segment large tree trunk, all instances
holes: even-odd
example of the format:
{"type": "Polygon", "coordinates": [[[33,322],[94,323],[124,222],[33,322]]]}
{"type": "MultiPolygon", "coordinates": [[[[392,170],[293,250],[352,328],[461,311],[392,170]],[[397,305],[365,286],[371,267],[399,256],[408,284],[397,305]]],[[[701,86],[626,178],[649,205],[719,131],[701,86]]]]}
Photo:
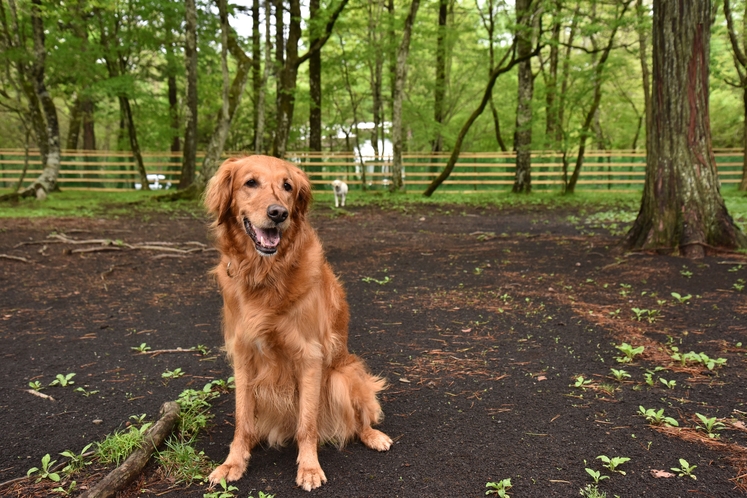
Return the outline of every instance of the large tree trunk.
{"type": "Polygon", "coordinates": [[[697,2],[660,1],[654,3],[652,121],[650,147],[647,153],[647,169],[641,208],[635,223],[625,238],[626,245],[632,249],[646,249],[678,254],[693,258],[704,257],[706,247],[713,246],[731,249],[747,247],[747,239],[729,216],[720,193],[711,140],[709,116],[709,61],[711,1],[702,0],[697,2]]]}
{"type": "MultiPolygon", "coordinates": [[[[534,76],[532,72],[531,58],[528,58],[518,65],[518,97],[516,123],[514,138],[514,149],[516,153],[516,162],[515,179],[512,191],[516,193],[531,193],[531,155],[532,133],[532,103],[534,87],[534,76]]],[[[517,0],[515,5],[517,28],[516,38],[517,42],[517,57],[525,57],[532,52],[533,29],[532,0],[517,0]]]]}
{"type": "Polygon", "coordinates": [[[196,169],[197,135],[197,75],[197,19],[195,0],[185,0],[185,39],[186,77],[185,135],[182,168],[178,189],[186,189],[194,182],[196,169]]]}
{"type": "Polygon", "coordinates": [[[403,141],[402,106],[404,95],[404,88],[407,72],[407,59],[409,52],[412,28],[419,6],[419,0],[412,0],[409,12],[405,22],[402,40],[397,51],[395,85],[394,90],[392,132],[393,153],[392,166],[392,180],[390,186],[390,191],[395,192],[403,190],[404,186],[404,174],[402,161],[403,141]]]}

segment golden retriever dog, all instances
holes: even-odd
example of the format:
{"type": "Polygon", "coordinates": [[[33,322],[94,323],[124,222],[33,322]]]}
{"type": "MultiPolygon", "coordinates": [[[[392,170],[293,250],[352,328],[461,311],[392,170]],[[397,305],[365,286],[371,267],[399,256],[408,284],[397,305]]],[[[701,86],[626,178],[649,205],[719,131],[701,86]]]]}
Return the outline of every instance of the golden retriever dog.
{"type": "Polygon", "coordinates": [[[319,487],[327,481],[317,457],[317,445],[328,441],[340,445],[356,437],[372,450],[387,451],[393,442],[384,432],[372,428],[384,416],[376,396],[385,386],[384,380],[369,373],[361,359],[347,351],[349,312],[345,293],[326,260],[320,241],[306,218],[311,196],[310,182],[302,171],[288,162],[267,156],[250,156],[225,161],[208,184],[204,199],[207,209],[214,217],[212,228],[221,259],[214,271],[223,296],[223,331],[227,353],[232,362],[236,386],[235,431],[227,459],[209,475],[210,483],[239,480],[246,470],[252,448],[262,441],[276,447],[295,439],[298,449],[296,484],[308,491],[319,487]]]}

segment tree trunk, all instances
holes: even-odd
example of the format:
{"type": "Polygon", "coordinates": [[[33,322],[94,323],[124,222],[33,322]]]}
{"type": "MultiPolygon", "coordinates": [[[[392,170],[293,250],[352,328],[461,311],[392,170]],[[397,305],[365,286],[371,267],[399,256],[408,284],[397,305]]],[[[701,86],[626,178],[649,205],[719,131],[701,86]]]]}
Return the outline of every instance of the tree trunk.
{"type": "MultiPolygon", "coordinates": [[[[322,66],[321,51],[316,51],[309,59],[309,87],[310,105],[309,128],[309,149],[312,151],[322,151],[322,66]]],[[[320,5],[320,0],[310,0],[309,7],[310,16],[312,20],[318,18],[318,13],[320,5]]],[[[317,27],[312,25],[310,28],[310,41],[311,45],[318,43],[317,27]]]]}
{"type": "MultiPolygon", "coordinates": [[[[515,179],[512,192],[517,193],[531,193],[531,154],[532,132],[532,104],[534,85],[534,77],[532,73],[531,59],[528,58],[518,65],[518,97],[516,123],[514,138],[514,149],[516,153],[516,164],[515,179]]],[[[516,36],[518,57],[526,57],[532,50],[533,29],[532,0],[517,0],[515,5],[516,13],[517,31],[516,36]]]]}
{"type": "Polygon", "coordinates": [[[127,96],[120,96],[119,99],[121,109],[124,117],[130,144],[130,148],[136,163],[136,167],[140,177],[141,187],[144,190],[150,190],[149,184],[138,140],[131,107],[129,99],[127,96]]]}
{"type": "Polygon", "coordinates": [[[745,10],[743,14],[743,24],[741,45],[736,32],[729,0],[724,0],[724,11],[727,23],[728,32],[733,52],[734,65],[738,73],[743,94],[744,123],[743,124],[743,157],[742,178],[738,188],[741,191],[747,191],[747,55],[745,54],[747,47],[747,4],[745,4],[745,10]]]}
{"type": "Polygon", "coordinates": [[[238,43],[236,33],[229,30],[226,0],[218,0],[221,23],[221,38],[222,42],[221,61],[223,80],[223,88],[222,105],[214,131],[208,146],[199,177],[197,190],[202,191],[210,179],[218,169],[228,133],[235,113],[240,103],[249,75],[253,62],[243,51],[238,43]],[[228,49],[237,60],[237,70],[230,88],[227,59],[228,49]]]}
{"type": "Polygon", "coordinates": [[[70,116],[68,130],[68,135],[66,145],[66,149],[70,150],[74,150],[78,148],[82,119],[82,105],[79,96],[76,96],[73,105],[70,109],[70,116]]]}
{"type": "Polygon", "coordinates": [[[32,69],[33,85],[46,122],[47,154],[42,172],[32,185],[19,195],[24,196],[35,195],[37,199],[44,200],[47,194],[57,189],[57,181],[59,173],[61,158],[59,125],[56,107],[52,98],[47,89],[45,82],[45,71],[46,59],[45,38],[42,14],[42,5],[41,0],[32,0],[31,17],[34,40],[34,53],[35,59],[32,69]]]}
{"type": "Polygon", "coordinates": [[[198,106],[197,83],[197,17],[195,0],[185,0],[185,47],[186,69],[186,80],[185,133],[182,169],[178,189],[186,189],[194,182],[196,169],[197,135],[197,110],[198,106]]]}
{"type": "Polygon", "coordinates": [[[265,0],[265,34],[266,38],[265,45],[265,63],[260,90],[256,106],[258,111],[257,116],[257,122],[255,134],[255,154],[259,154],[264,152],[264,136],[266,124],[266,89],[272,66],[272,54],[271,25],[272,5],[271,0],[265,0]]]}
{"type": "Polygon", "coordinates": [[[502,136],[500,124],[500,119],[496,108],[493,99],[492,94],[489,102],[493,118],[494,130],[497,142],[502,152],[506,152],[508,150],[502,136]]]}
{"type": "Polygon", "coordinates": [[[436,126],[435,135],[431,143],[431,148],[432,152],[440,152],[442,149],[442,137],[441,130],[443,125],[444,115],[444,101],[446,88],[447,84],[446,79],[446,41],[448,13],[448,0],[439,0],[438,22],[437,35],[436,60],[434,94],[434,121],[436,126]]]}
{"type": "Polygon", "coordinates": [[[170,41],[166,43],[167,57],[167,88],[169,107],[170,124],[172,136],[170,151],[174,153],[181,151],[179,109],[178,94],[178,90],[176,78],[176,68],[173,42],[170,41]]]}
{"type": "Polygon", "coordinates": [[[392,171],[392,179],[389,191],[396,192],[404,189],[404,174],[402,160],[403,139],[402,106],[404,95],[404,88],[407,72],[407,59],[409,52],[412,28],[419,6],[419,0],[412,0],[409,12],[405,22],[402,40],[397,51],[395,86],[393,106],[392,135],[393,150],[392,171]]]}
{"type": "Polygon", "coordinates": [[[652,133],[652,115],[650,74],[648,59],[648,34],[650,30],[649,26],[643,21],[647,18],[646,9],[643,4],[643,0],[637,0],[636,8],[638,24],[639,54],[641,69],[644,98],[644,109],[646,133],[646,150],[650,148],[649,143],[649,139],[652,133]]]}
{"type": "MultiPolygon", "coordinates": [[[[382,0],[368,0],[367,4],[368,10],[368,29],[367,33],[369,46],[373,49],[373,61],[369,61],[370,82],[372,105],[373,128],[371,134],[371,140],[375,158],[378,159],[380,155],[379,146],[379,139],[384,140],[383,119],[382,80],[383,63],[385,52],[381,42],[381,37],[380,33],[383,4],[382,0]]],[[[363,190],[366,190],[365,181],[362,185],[363,190]]]]}
{"type": "Polygon", "coordinates": [[[262,90],[263,78],[261,64],[262,59],[261,46],[260,19],[260,0],[253,0],[251,9],[252,11],[252,85],[253,111],[252,115],[254,136],[252,149],[257,150],[258,132],[259,108],[260,94],[262,90]]]}
{"type": "Polygon", "coordinates": [[[618,17],[614,21],[614,25],[607,44],[604,49],[600,58],[594,66],[593,71],[594,92],[591,105],[588,111],[580,131],[579,142],[579,148],[575,165],[574,170],[570,178],[564,186],[564,193],[571,194],[575,192],[575,188],[582,168],[585,157],[585,151],[593,120],[599,108],[602,92],[602,79],[604,67],[612,48],[620,22],[623,18],[631,2],[632,1],[628,0],[623,5],[618,17]]]}
{"type": "Polygon", "coordinates": [[[537,56],[540,50],[541,46],[538,45],[530,54],[522,58],[515,57],[515,45],[512,45],[497,66],[491,71],[483,97],[480,103],[462,127],[458,135],[449,159],[444,169],[438,177],[432,181],[428,188],[424,191],[423,195],[427,197],[431,196],[437,189],[449,176],[453,170],[460,153],[462,144],[471,127],[484,110],[490,100],[495,82],[500,75],[509,71],[517,64],[522,62],[528,58],[537,56]],[[511,58],[505,66],[503,65],[510,54],[511,58]]]}
{"type": "MultiPolygon", "coordinates": [[[[558,122],[557,95],[559,55],[561,26],[562,6],[561,0],[557,0],[554,4],[552,30],[551,37],[549,61],[549,70],[545,75],[545,81],[546,91],[545,100],[546,116],[545,139],[554,142],[557,135],[558,122]]],[[[554,143],[549,148],[553,149],[557,147],[554,143]]]]}
{"type": "Polygon", "coordinates": [[[95,119],[94,121],[95,102],[90,96],[84,95],[81,102],[83,141],[83,150],[96,150],[95,119]]]}
{"type": "Polygon", "coordinates": [[[683,255],[690,258],[702,258],[708,246],[734,249],[747,247],[747,239],[730,217],[721,197],[711,141],[709,115],[709,62],[711,2],[703,0],[696,2],[654,2],[653,31],[653,74],[651,147],[647,150],[647,170],[641,207],[637,218],[625,239],[625,244],[632,249],[654,250],[683,255]]]}

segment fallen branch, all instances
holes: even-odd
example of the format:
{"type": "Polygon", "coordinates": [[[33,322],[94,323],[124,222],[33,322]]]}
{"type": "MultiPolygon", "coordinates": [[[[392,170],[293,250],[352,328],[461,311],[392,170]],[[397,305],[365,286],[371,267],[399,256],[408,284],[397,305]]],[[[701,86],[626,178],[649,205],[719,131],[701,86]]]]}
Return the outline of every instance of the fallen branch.
{"type": "Polygon", "coordinates": [[[5,254],[0,254],[0,259],[7,259],[21,262],[29,264],[34,262],[32,261],[22,257],[5,254]]]}
{"type": "Polygon", "coordinates": [[[38,391],[31,389],[24,390],[29,393],[38,397],[52,401],[56,401],[54,398],[48,395],[42,393],[38,391]]]}
{"type": "Polygon", "coordinates": [[[82,495],[81,498],[107,498],[113,496],[129,484],[143,469],[155,450],[172,431],[180,416],[180,409],[176,402],[170,401],[162,404],[159,420],[146,431],[142,446],[134,451],[122,464],[111,472],[102,480],[82,495]]]}
{"type": "Polygon", "coordinates": [[[156,356],[161,354],[176,353],[190,353],[197,352],[197,349],[193,347],[185,349],[178,347],[174,349],[166,349],[147,351],[140,352],[141,355],[149,355],[156,356]]]}

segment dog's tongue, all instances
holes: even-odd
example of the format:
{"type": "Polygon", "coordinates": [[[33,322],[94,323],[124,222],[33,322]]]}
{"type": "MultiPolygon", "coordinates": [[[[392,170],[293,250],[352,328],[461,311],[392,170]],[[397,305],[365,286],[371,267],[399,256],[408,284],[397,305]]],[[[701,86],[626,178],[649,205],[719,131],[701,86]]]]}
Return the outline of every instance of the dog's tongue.
{"type": "Polygon", "coordinates": [[[280,235],[278,229],[275,228],[271,229],[262,229],[254,226],[255,235],[256,233],[257,240],[262,247],[272,248],[276,247],[280,241],[280,235]]]}

